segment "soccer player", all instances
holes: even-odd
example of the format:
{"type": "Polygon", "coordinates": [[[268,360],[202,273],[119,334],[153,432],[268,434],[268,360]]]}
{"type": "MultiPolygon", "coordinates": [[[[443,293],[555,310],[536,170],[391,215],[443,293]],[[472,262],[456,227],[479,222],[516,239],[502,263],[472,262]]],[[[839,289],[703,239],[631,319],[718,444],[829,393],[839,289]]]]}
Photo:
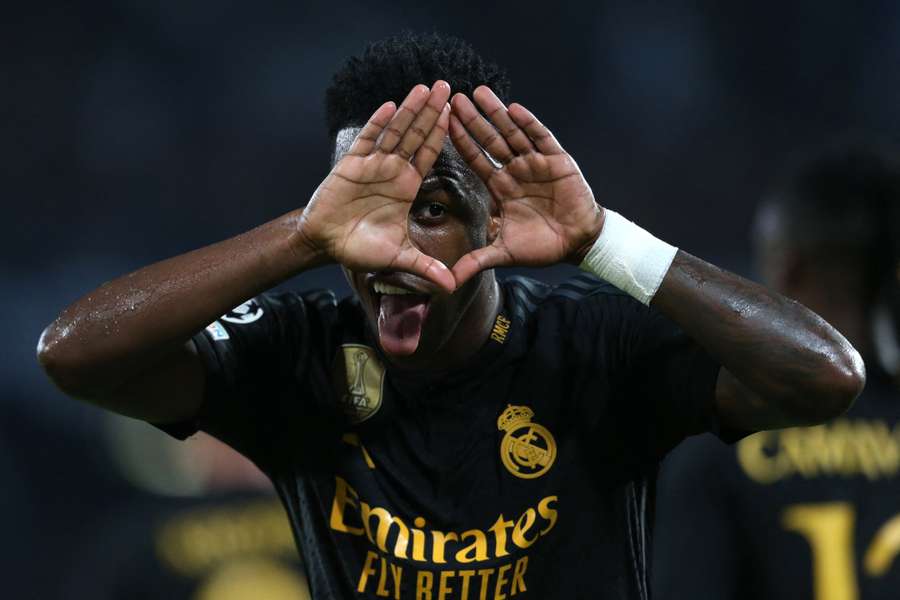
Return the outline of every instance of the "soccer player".
{"type": "Polygon", "coordinates": [[[847,600],[896,599],[900,590],[900,390],[877,365],[872,325],[880,283],[896,265],[888,235],[888,208],[900,202],[900,162],[879,150],[857,146],[844,146],[828,151],[804,164],[763,203],[757,218],[756,252],[765,277],[775,288],[813,308],[848,336],[866,359],[869,375],[865,392],[846,415],[825,425],[757,433],[728,448],[712,439],[692,439],[667,457],[660,481],[654,578],[658,599],[784,599],[847,600]]]}
{"type": "Polygon", "coordinates": [[[838,332],[802,305],[675,249],[598,203],[575,162],[546,127],[520,104],[505,105],[507,78],[456,38],[405,35],[376,43],[341,69],[327,95],[328,124],[334,140],[333,168],[304,207],[239,236],[153,265],[103,285],[65,310],[39,341],[39,359],[55,382],[72,395],[157,425],[180,438],[202,428],[249,456],[273,481],[291,518],[315,598],[647,598],[648,489],[660,457],[689,434],[712,430],[729,439],[760,429],[818,422],[846,411],[865,383],[860,356],[838,332]],[[329,292],[264,294],[271,286],[324,264],[342,265],[356,294],[340,302],[329,292]],[[499,283],[493,266],[579,264],[588,272],[554,288],[522,277],[499,283]]]}

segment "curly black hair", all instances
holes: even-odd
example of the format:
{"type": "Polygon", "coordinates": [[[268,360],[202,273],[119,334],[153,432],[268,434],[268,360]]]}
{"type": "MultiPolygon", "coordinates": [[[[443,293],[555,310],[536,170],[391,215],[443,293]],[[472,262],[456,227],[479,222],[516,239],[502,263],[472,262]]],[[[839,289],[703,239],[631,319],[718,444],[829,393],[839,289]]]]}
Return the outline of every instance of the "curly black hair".
{"type": "Polygon", "coordinates": [[[893,148],[883,144],[851,139],[837,142],[814,154],[806,156],[795,162],[766,198],[763,205],[778,210],[782,221],[783,233],[799,243],[846,242],[867,246],[885,242],[885,234],[891,210],[900,200],[900,157],[893,148]]]}
{"type": "Polygon", "coordinates": [[[466,41],[436,33],[422,34],[405,32],[370,44],[360,57],[351,57],[334,76],[325,96],[326,118],[329,136],[333,141],[338,131],[346,127],[363,125],[380,105],[391,99],[399,104],[416,84],[430,85],[439,78],[447,81],[453,91],[470,95],[480,84],[488,85],[506,103],[509,93],[509,81],[506,73],[495,64],[482,59],[466,41]]]}
{"type": "Polygon", "coordinates": [[[900,215],[900,156],[894,148],[880,141],[874,142],[853,137],[835,142],[824,149],[795,161],[762,203],[756,219],[755,240],[758,249],[777,252],[789,248],[808,252],[833,253],[844,257],[851,248],[864,253],[868,282],[876,283],[894,270],[898,259],[897,220],[900,215]]]}

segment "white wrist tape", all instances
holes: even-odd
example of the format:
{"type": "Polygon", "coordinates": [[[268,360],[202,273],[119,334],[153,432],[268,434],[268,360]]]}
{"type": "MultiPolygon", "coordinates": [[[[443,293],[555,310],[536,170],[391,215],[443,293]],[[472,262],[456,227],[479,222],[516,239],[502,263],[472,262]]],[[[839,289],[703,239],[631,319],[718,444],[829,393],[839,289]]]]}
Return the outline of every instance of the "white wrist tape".
{"type": "Polygon", "coordinates": [[[601,278],[630,295],[647,306],[658,289],[676,254],[677,248],[655,237],[645,230],[614,211],[606,209],[604,224],[598,239],[585,256],[580,268],[601,278]]]}

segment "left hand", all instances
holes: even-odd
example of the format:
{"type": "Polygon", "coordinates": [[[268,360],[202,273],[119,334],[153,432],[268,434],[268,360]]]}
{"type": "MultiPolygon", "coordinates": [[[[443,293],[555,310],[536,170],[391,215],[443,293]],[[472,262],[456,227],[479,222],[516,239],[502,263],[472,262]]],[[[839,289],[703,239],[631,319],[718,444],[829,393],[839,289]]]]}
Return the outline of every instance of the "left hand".
{"type": "Polygon", "coordinates": [[[461,156],[483,181],[497,203],[501,218],[499,233],[490,245],[475,250],[460,258],[452,269],[458,286],[479,272],[497,266],[546,266],[566,261],[578,264],[598,236],[603,224],[604,210],[595,202],[593,194],[574,159],[564,151],[551,132],[520,104],[512,104],[508,109],[488,87],[480,86],[472,96],[491,122],[482,117],[470,99],[460,93],[452,98],[450,121],[450,136],[461,156]],[[500,164],[498,168],[484,153],[482,147],[500,164]]]}

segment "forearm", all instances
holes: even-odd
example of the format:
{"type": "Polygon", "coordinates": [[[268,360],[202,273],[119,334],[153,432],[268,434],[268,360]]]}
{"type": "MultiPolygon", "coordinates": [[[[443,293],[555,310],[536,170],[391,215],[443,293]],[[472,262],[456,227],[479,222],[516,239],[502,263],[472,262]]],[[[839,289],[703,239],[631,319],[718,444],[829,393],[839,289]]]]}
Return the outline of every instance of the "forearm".
{"type": "Polygon", "coordinates": [[[802,305],[760,285],[718,268],[679,250],[652,301],[652,305],[670,318],[717,360],[742,384],[768,403],[768,412],[783,425],[821,421],[846,409],[859,392],[864,381],[864,368],[857,352],[841,334],[817,315],[802,305]]]}
{"type": "Polygon", "coordinates": [[[602,228],[582,260],[581,267],[607,280],[643,303],[652,305],[672,320],[723,366],[716,387],[716,404],[722,423],[747,430],[772,428],[819,422],[846,410],[861,390],[865,380],[864,369],[860,356],[841,334],[809,309],[767,288],[720,269],[659,240],[618,214],[607,210],[602,228]]]}
{"type": "Polygon", "coordinates": [[[102,285],[67,308],[45,329],[38,346],[39,360],[57,384],[70,393],[88,394],[96,387],[113,388],[132,377],[149,362],[161,360],[168,351],[182,347],[191,335],[237,304],[304,270],[317,266],[322,260],[297,234],[297,221],[302,211],[298,210],[230,239],[156,263],[102,285]]]}

